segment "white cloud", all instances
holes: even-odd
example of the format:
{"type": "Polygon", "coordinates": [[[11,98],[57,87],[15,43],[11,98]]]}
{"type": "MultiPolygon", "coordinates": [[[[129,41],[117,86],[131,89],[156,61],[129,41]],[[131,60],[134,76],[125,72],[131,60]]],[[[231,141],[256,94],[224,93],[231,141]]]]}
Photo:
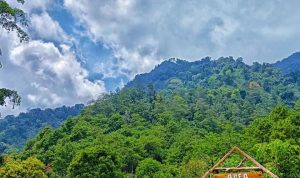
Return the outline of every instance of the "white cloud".
{"type": "MultiPolygon", "coordinates": [[[[81,66],[70,47],[66,45],[61,45],[57,47],[51,42],[46,43],[42,41],[34,40],[24,44],[19,44],[16,36],[12,33],[8,34],[1,31],[1,35],[0,39],[5,46],[0,45],[3,50],[3,56],[1,60],[4,66],[0,71],[1,80],[0,81],[0,86],[18,91],[22,98],[21,107],[17,109],[17,111],[24,110],[29,107],[31,108],[38,107],[57,107],[63,105],[72,105],[78,103],[84,103],[99,96],[105,92],[105,87],[103,81],[98,81],[92,82],[87,79],[88,75],[88,71],[81,66]]],[[[6,108],[0,108],[0,113],[4,114],[8,114],[12,112],[16,112],[16,110],[10,110],[6,108]]]]}
{"type": "Polygon", "coordinates": [[[64,32],[62,28],[60,27],[59,23],[55,21],[50,17],[48,13],[44,12],[40,14],[34,14],[30,17],[31,27],[34,31],[36,33],[33,33],[39,37],[37,38],[40,38],[46,40],[56,41],[63,42],[67,40],[67,36],[64,32]]]}
{"type": "Polygon", "coordinates": [[[300,23],[299,19],[300,13],[300,3],[296,0],[277,0],[265,1],[255,0],[251,1],[237,0],[225,1],[221,0],[203,1],[199,0],[183,1],[179,0],[171,1],[160,1],[152,0],[148,1],[132,0],[112,0],[90,1],[87,3],[83,0],[65,0],[64,5],[86,28],[92,39],[98,41],[102,42],[111,48],[117,60],[115,64],[117,66],[115,73],[116,76],[123,71],[130,71],[130,76],[153,69],[154,65],[167,58],[176,57],[194,60],[207,56],[218,57],[231,55],[236,57],[243,56],[246,62],[261,61],[270,61],[288,56],[292,52],[300,50],[299,35],[300,23]]]}
{"type": "Polygon", "coordinates": [[[16,7],[21,9],[25,12],[28,17],[29,23],[29,28],[28,33],[30,33],[31,38],[33,37],[49,41],[63,42],[67,40],[67,36],[64,31],[61,27],[59,23],[52,18],[48,13],[47,10],[51,9],[52,8],[58,8],[54,6],[58,3],[56,0],[43,0],[27,1],[26,0],[24,4],[19,3],[15,0],[8,0],[8,2],[12,7],[16,7]]]}
{"type": "Polygon", "coordinates": [[[47,0],[25,1],[24,5],[18,3],[14,0],[7,1],[14,7],[18,7],[24,10],[28,15],[30,22],[28,30],[31,40],[27,43],[20,44],[19,40],[14,32],[8,33],[0,28],[0,46],[4,55],[0,57],[3,67],[0,71],[0,87],[12,89],[18,91],[22,98],[21,106],[13,110],[10,104],[6,107],[0,107],[0,112],[2,115],[11,114],[16,114],[29,108],[42,107],[56,107],[64,105],[71,105],[79,103],[85,103],[92,99],[94,99],[106,92],[103,81],[97,80],[92,82],[87,79],[89,73],[80,63],[70,46],[71,46],[75,39],[64,32],[59,23],[52,18],[48,13],[49,9],[54,8],[57,2],[53,0],[47,0]]]}
{"type": "Polygon", "coordinates": [[[61,103],[65,103],[74,104],[73,99],[84,100],[94,98],[105,91],[103,84],[98,80],[97,83],[93,83],[87,80],[88,75],[88,71],[82,68],[72,52],[68,46],[62,45],[60,50],[51,43],[44,43],[40,41],[32,41],[25,45],[19,46],[12,50],[10,58],[13,63],[18,66],[27,69],[25,70],[34,75],[34,82],[32,86],[38,92],[37,95],[43,98],[47,98],[43,104],[46,105],[58,105],[61,103]]]}
{"type": "Polygon", "coordinates": [[[45,11],[49,5],[55,1],[53,0],[25,0],[25,3],[23,4],[17,2],[17,0],[7,0],[7,2],[13,6],[21,9],[28,13],[30,13],[35,10],[45,11]]]}

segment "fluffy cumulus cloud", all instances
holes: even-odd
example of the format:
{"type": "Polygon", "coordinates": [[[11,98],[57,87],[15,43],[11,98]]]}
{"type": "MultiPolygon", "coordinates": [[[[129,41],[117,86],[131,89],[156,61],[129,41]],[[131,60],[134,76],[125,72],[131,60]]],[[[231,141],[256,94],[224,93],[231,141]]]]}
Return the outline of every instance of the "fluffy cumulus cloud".
{"type": "Polygon", "coordinates": [[[14,0],[7,1],[13,6],[23,9],[27,14],[30,21],[29,25],[27,29],[31,39],[28,43],[20,44],[19,40],[14,32],[8,33],[0,28],[0,47],[3,53],[0,59],[3,65],[0,71],[0,87],[12,89],[18,91],[22,98],[21,106],[13,110],[10,105],[7,107],[0,107],[0,113],[3,115],[12,114],[16,114],[29,108],[44,107],[58,107],[64,105],[71,105],[79,103],[84,103],[96,98],[106,92],[104,82],[99,80],[88,81],[89,75],[89,71],[82,66],[80,61],[74,51],[72,45],[74,38],[65,33],[58,22],[51,17],[47,11],[53,7],[54,0],[44,0],[28,1],[23,5],[18,3],[14,0]]]}
{"type": "Polygon", "coordinates": [[[1,108],[0,112],[4,115],[13,112],[19,112],[19,111],[29,107],[57,107],[63,105],[72,105],[78,103],[86,102],[99,96],[105,92],[104,82],[97,80],[93,82],[88,80],[88,72],[86,69],[82,68],[74,53],[69,46],[63,44],[56,46],[51,42],[45,42],[37,40],[32,40],[25,44],[19,44],[17,38],[12,34],[8,34],[1,31],[2,34],[0,40],[6,45],[2,47],[3,55],[1,60],[4,66],[0,71],[1,80],[0,81],[0,86],[17,90],[23,99],[20,107],[15,110],[11,110],[11,108],[1,108]]]}
{"type": "MultiPolygon", "coordinates": [[[[224,1],[220,0],[205,1],[199,0],[184,1],[180,0],[168,1],[162,1],[152,0],[148,1],[132,0],[112,0],[90,1],[88,3],[84,0],[65,0],[64,5],[85,27],[90,36],[93,40],[100,41],[104,43],[111,48],[116,59],[115,63],[118,67],[113,68],[110,72],[116,75],[123,73],[132,76],[137,73],[148,71],[162,60],[171,57],[178,57],[193,60],[208,56],[217,57],[230,55],[237,57],[242,56],[246,62],[260,61],[271,62],[274,60],[282,58],[300,49],[300,35],[299,31],[300,27],[300,21],[298,20],[300,15],[300,3],[296,0],[273,0],[267,1],[255,0],[251,1],[237,0],[224,1]]],[[[99,65],[102,69],[110,63],[103,62],[99,65]]]]}
{"type": "Polygon", "coordinates": [[[58,22],[53,20],[49,15],[48,13],[44,12],[40,14],[34,14],[30,17],[31,29],[36,33],[33,33],[37,38],[41,38],[45,40],[49,40],[53,41],[62,42],[66,41],[68,37],[60,26],[58,22]]]}
{"type": "Polygon", "coordinates": [[[54,0],[33,0],[35,1],[29,0],[25,0],[25,3],[23,4],[17,2],[17,0],[7,0],[7,2],[13,6],[21,9],[28,13],[30,13],[35,10],[42,11],[46,11],[50,4],[54,2],[54,0]]]}
{"type": "Polygon", "coordinates": [[[61,103],[71,104],[74,103],[74,97],[80,101],[87,98],[92,98],[104,92],[103,85],[99,80],[93,83],[86,79],[88,76],[88,72],[80,66],[80,64],[76,59],[73,53],[71,52],[69,47],[65,45],[61,45],[59,49],[52,44],[54,43],[43,43],[39,41],[33,41],[25,45],[19,46],[12,50],[10,58],[13,64],[19,66],[32,75],[26,75],[30,80],[35,81],[30,83],[30,87],[33,92],[28,92],[27,97],[31,102],[46,105],[61,105],[61,103]]]}

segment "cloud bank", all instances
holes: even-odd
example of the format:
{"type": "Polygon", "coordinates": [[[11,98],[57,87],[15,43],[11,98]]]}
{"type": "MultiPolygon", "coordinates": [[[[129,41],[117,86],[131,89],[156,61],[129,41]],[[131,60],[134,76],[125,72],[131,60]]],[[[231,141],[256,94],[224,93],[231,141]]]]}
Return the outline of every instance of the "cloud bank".
{"type": "MultiPolygon", "coordinates": [[[[254,0],[250,1],[238,0],[222,1],[224,0],[213,0],[209,1],[199,0],[184,1],[180,0],[168,1],[148,0],[150,1],[130,0],[111,0],[91,1],[79,0],[75,1],[71,0],[64,0],[64,5],[84,26],[92,39],[96,41],[101,41],[111,48],[116,59],[115,63],[118,67],[114,68],[110,73],[114,73],[117,75],[124,73],[131,77],[136,74],[147,71],[151,69],[162,60],[172,57],[177,57],[191,60],[195,60],[207,56],[211,56],[215,58],[222,56],[226,56],[243,57],[246,62],[250,63],[256,61],[272,62],[287,56],[292,53],[300,50],[300,35],[299,31],[300,27],[300,23],[299,19],[300,13],[300,3],[296,0],[272,0],[268,1],[254,0]]],[[[110,66],[109,63],[102,62],[99,66],[110,66]]]]}

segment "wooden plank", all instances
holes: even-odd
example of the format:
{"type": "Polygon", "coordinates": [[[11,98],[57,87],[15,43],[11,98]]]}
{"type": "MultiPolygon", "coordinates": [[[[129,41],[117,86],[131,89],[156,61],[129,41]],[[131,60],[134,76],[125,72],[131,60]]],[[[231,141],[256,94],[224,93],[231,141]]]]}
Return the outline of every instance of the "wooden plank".
{"type": "Polygon", "coordinates": [[[257,170],[261,171],[262,169],[258,167],[232,167],[230,168],[216,168],[213,170],[220,171],[227,171],[225,172],[231,171],[235,171],[248,170],[252,170],[259,171],[257,170]]]}
{"type": "Polygon", "coordinates": [[[244,172],[240,173],[231,173],[219,174],[215,174],[214,173],[213,178],[262,178],[264,177],[262,173],[260,172],[244,172]]]}

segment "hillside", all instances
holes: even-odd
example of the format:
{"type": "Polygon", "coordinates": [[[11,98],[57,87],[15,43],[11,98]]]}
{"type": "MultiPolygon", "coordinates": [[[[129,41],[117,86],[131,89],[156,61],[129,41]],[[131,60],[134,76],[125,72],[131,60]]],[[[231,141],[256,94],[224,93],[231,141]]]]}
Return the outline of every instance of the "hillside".
{"type": "MultiPolygon", "coordinates": [[[[28,142],[24,150],[19,154],[4,159],[2,166],[2,175],[10,171],[17,171],[9,164],[24,165],[28,164],[28,160],[34,160],[38,166],[29,171],[38,171],[46,176],[55,177],[193,177],[200,176],[234,145],[239,147],[248,152],[261,163],[280,177],[295,178],[299,175],[299,147],[300,126],[298,121],[300,116],[300,103],[296,102],[299,97],[300,76],[283,75],[278,69],[266,64],[262,65],[257,63],[251,66],[247,65],[240,59],[235,60],[229,57],[216,60],[205,59],[191,63],[180,60],[169,60],[156,67],[151,73],[138,76],[123,89],[119,92],[106,95],[95,103],[87,107],[77,116],[69,119],[61,126],[56,129],[45,128],[32,140],[28,142]],[[149,82],[142,83],[141,76],[147,81],[154,81],[152,86],[149,82]]],[[[225,165],[232,166],[239,164],[238,157],[234,156],[225,165]]]]}
{"type": "Polygon", "coordinates": [[[3,119],[0,119],[0,153],[1,153],[10,149],[15,148],[19,149],[23,147],[28,140],[32,138],[42,129],[46,126],[50,126],[54,128],[59,127],[61,123],[69,117],[73,116],[78,115],[81,110],[85,107],[81,104],[77,104],[77,105],[70,107],[65,106],[53,109],[47,109],[43,110],[38,108],[30,110],[26,113],[22,113],[15,117],[11,115],[7,116],[3,119]]]}
{"type": "Polygon", "coordinates": [[[129,87],[147,87],[148,84],[154,85],[156,89],[162,89],[167,87],[167,82],[170,78],[178,76],[181,74],[185,74],[188,70],[190,70],[192,65],[196,66],[196,65],[201,63],[204,64],[206,60],[210,60],[208,58],[201,61],[193,62],[189,62],[184,60],[172,58],[163,62],[159,65],[154,68],[151,72],[143,74],[140,74],[135,77],[133,81],[128,82],[126,86],[129,87]]]}
{"type": "Polygon", "coordinates": [[[287,73],[291,72],[300,71],[300,52],[297,52],[286,58],[273,64],[275,68],[276,67],[279,68],[281,70],[285,73],[287,73]]]}
{"type": "MultiPolygon", "coordinates": [[[[205,58],[199,61],[191,62],[177,59],[177,60],[172,59],[168,60],[157,66],[150,72],[145,74],[137,75],[134,80],[128,83],[125,88],[135,87],[146,91],[149,86],[153,86],[155,90],[166,91],[174,89],[181,92],[185,92],[191,96],[198,95],[206,105],[213,107],[216,113],[223,113],[230,107],[236,108],[236,120],[240,121],[248,118],[249,120],[249,115],[242,115],[246,110],[242,107],[249,106],[254,110],[258,110],[262,109],[261,113],[265,114],[273,107],[278,104],[284,104],[288,106],[293,106],[293,104],[299,97],[299,74],[295,73],[286,75],[270,64],[263,64],[255,63],[251,66],[244,63],[241,58],[235,60],[231,57],[227,58],[221,58],[217,60],[212,60],[209,58],[205,58]],[[222,108],[215,108],[219,105],[222,105],[222,108]]],[[[231,113],[225,118],[235,120],[234,113],[231,113]]]]}
{"type": "MultiPolygon", "coordinates": [[[[195,74],[201,74],[201,80],[205,81],[214,74],[221,73],[217,69],[221,66],[220,61],[225,60],[232,61],[234,58],[221,58],[218,60],[213,60],[207,57],[202,60],[191,62],[179,59],[172,58],[163,62],[159,65],[154,68],[151,72],[137,75],[133,80],[127,83],[126,87],[132,87],[145,88],[149,84],[153,85],[157,89],[163,89],[167,87],[170,79],[174,78],[178,78],[187,82],[194,80],[192,77],[196,77],[195,74]]],[[[245,76],[248,75],[250,70],[256,68],[256,71],[252,70],[252,71],[257,72],[261,71],[267,68],[274,67],[273,70],[276,68],[283,72],[282,75],[284,75],[292,72],[296,72],[300,70],[300,52],[295,53],[288,57],[273,64],[264,63],[263,65],[259,64],[256,62],[251,66],[242,63],[242,58],[237,59],[236,64],[227,64],[232,66],[231,70],[240,67],[244,67],[243,72],[246,72],[245,76]]]]}
{"type": "Polygon", "coordinates": [[[41,0],[37,1],[23,0],[0,0],[0,178],[300,178],[300,47],[297,42],[300,38],[300,2],[296,0],[290,1],[279,0],[267,1],[256,0],[246,1],[199,0],[185,1],[131,0],[41,0]],[[7,115],[16,112],[20,115],[7,115]],[[7,117],[2,119],[1,114],[7,117]]]}

